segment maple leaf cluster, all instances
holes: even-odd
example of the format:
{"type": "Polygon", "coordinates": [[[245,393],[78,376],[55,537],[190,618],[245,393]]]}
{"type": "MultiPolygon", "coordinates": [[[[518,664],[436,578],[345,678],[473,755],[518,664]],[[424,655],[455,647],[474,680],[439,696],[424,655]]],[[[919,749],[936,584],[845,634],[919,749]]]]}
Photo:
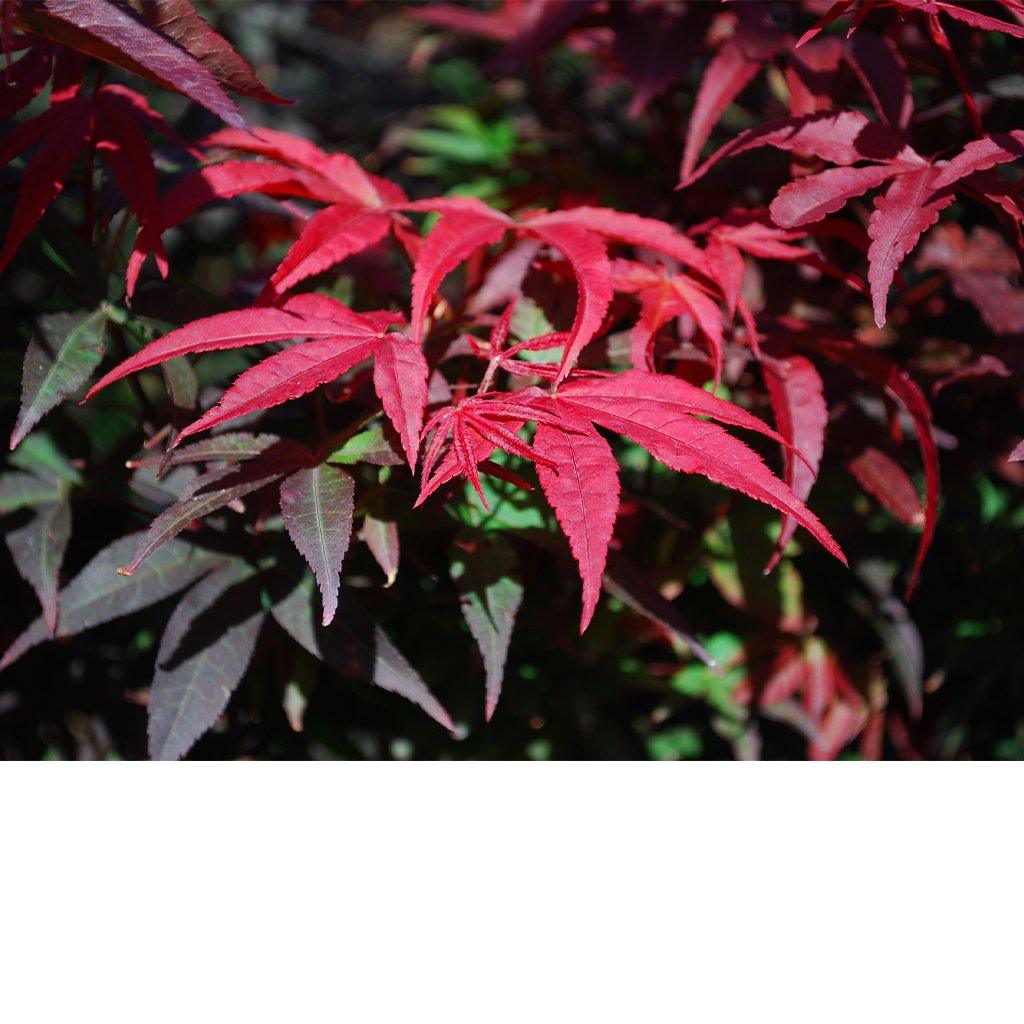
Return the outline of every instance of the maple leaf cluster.
{"type": "MultiPolygon", "coordinates": [[[[505,75],[559,40],[625,73],[635,89],[631,115],[642,116],[701,56],[707,59],[682,140],[678,194],[697,205],[734,160],[765,146],[790,155],[792,176],[765,206],[736,205],[690,225],[586,202],[543,206],[511,189],[496,206],[462,194],[411,199],[398,184],[292,133],[247,125],[227,92],[278,104],[247,63],[182,0],[135,5],[107,0],[47,0],[3,7],[11,63],[4,113],[12,117],[52,82],[47,109],[15,125],[0,140],[1,164],[25,158],[21,185],[0,256],[3,271],[81,164],[87,236],[105,229],[94,209],[93,160],[99,156],[137,228],[124,264],[124,307],[104,305],[96,319],[61,326],[60,343],[29,351],[13,449],[54,406],[87,384],[86,403],[159,369],[178,412],[147,448],[167,439],[163,456],[134,460],[133,467],[188,473],[179,492],[140,533],[106,549],[62,590],[56,585],[70,527],[64,485],[31,535],[49,538],[44,563],[18,564],[39,595],[44,614],[4,654],[5,666],[48,636],[67,636],[112,617],[88,595],[96,580],[115,571],[130,609],[190,586],[164,632],[150,712],[151,749],[156,756],[180,756],[217,718],[251,658],[266,610],[302,647],[329,663],[359,664],[376,685],[401,693],[451,729],[450,715],[376,625],[356,626],[340,587],[355,527],[391,584],[401,560],[398,529],[372,515],[360,464],[420,478],[414,508],[463,498],[465,483],[489,512],[488,478],[524,494],[540,487],[579,571],[583,633],[595,615],[603,588],[616,587],[670,631],[664,597],[617,568],[616,535],[631,508],[620,477],[623,447],[638,446],[660,465],[751,497],[782,516],[763,569],[778,569],[799,526],[845,565],[846,558],[832,534],[808,505],[826,450],[828,374],[846,375],[885,409],[893,442],[913,426],[924,477],[924,500],[884,439],[847,452],[849,474],[886,510],[921,531],[904,598],[913,592],[935,531],[939,502],[939,454],[926,391],[880,343],[905,261],[931,229],[915,263],[975,306],[996,334],[1024,326],[1019,291],[1009,283],[1024,245],[1024,208],[1018,184],[993,169],[1024,156],[1024,130],[984,132],[982,110],[948,39],[943,21],[1024,40],[1024,25],[946,2],[887,0],[836,3],[799,37],[768,6],[511,2],[489,10],[442,4],[412,8],[410,16],[432,26],[501,41],[492,69],[505,75]],[[258,196],[272,200],[291,244],[243,306],[199,317],[150,339],[127,334],[134,350],[92,383],[107,329],[121,336],[147,286],[149,256],[165,280],[173,263],[172,233],[209,204],[258,196]],[[256,502],[261,525],[275,516],[311,575],[284,583],[251,558],[217,555],[182,540],[200,519],[244,506],[256,502]],[[974,138],[950,153],[910,144],[917,121],[907,55],[936,47],[954,77],[974,138]],[[750,282],[768,268],[793,280],[830,280],[851,309],[869,302],[874,335],[804,307],[770,310],[750,282]],[[138,91],[85,74],[90,59],[184,94],[225,123],[195,143],[185,141],[138,91]],[[706,151],[727,110],[756,78],[783,69],[789,111],[706,151]],[[187,423],[175,395],[195,410],[198,390],[186,359],[235,349],[261,356],[187,423]],[[320,421],[316,441],[247,431],[256,418],[310,395],[320,421]],[[379,308],[358,308],[316,288],[361,259],[380,273],[379,308]],[[240,602],[232,629],[191,659],[177,651],[197,616],[228,599],[240,602]],[[970,237],[940,216],[962,197],[985,205],[1009,236],[978,228],[970,237]],[[722,394],[749,366],[756,368],[775,426],[722,394]],[[183,169],[171,186],[159,188],[152,136],[174,146],[183,169]],[[911,33],[912,45],[868,27],[889,16],[911,33]],[[866,224],[844,211],[874,191],[866,224]],[[340,433],[324,429],[326,402],[346,420],[340,433]],[[531,309],[543,315],[539,330],[518,322],[531,309]],[[846,35],[821,33],[842,17],[850,20],[846,35]],[[332,647],[337,625],[347,630],[343,655],[332,647]],[[646,52],[655,28],[661,50],[646,52]]],[[[803,620],[764,673],[746,672],[734,700],[773,709],[800,694],[811,756],[834,756],[858,733],[877,736],[880,711],[820,640],[802,634],[803,620]]],[[[460,569],[463,614],[485,660],[487,718],[495,712],[521,588],[503,575],[499,587],[468,588],[460,569]]],[[[694,638],[677,631],[712,672],[722,667],[694,638]]]]}

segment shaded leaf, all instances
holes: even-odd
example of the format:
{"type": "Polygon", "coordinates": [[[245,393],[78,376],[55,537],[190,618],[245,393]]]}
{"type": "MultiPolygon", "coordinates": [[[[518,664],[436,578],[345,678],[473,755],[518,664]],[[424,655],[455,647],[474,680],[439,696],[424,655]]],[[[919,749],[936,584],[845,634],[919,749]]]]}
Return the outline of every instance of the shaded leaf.
{"type": "Polygon", "coordinates": [[[31,473],[14,471],[0,475],[0,516],[26,508],[54,503],[61,497],[61,484],[54,480],[45,480],[31,473]]]}
{"type": "MultiPolygon", "coordinates": [[[[223,561],[223,556],[197,548],[179,540],[170,540],[132,577],[117,573],[118,567],[127,562],[143,534],[130,534],[120,538],[97,554],[59,594],[60,615],[55,637],[68,637],[153,604],[180,590],[223,561]]],[[[0,669],[6,668],[30,649],[47,639],[49,634],[44,619],[40,616],[19,636],[0,659],[0,669]]]]}
{"type": "Polygon", "coordinates": [[[315,588],[312,575],[308,575],[272,606],[274,619],[302,647],[330,668],[348,677],[368,681],[387,691],[396,693],[422,708],[430,717],[449,730],[455,729],[451,719],[415,670],[394,646],[380,627],[370,621],[360,607],[350,597],[345,599],[345,615],[327,627],[319,626],[315,606],[315,588]]]}
{"type": "Polygon", "coordinates": [[[65,486],[59,500],[52,504],[39,506],[31,520],[25,525],[7,534],[5,540],[20,575],[35,591],[39,599],[45,621],[51,636],[57,629],[59,574],[71,532],[71,509],[65,486]]]}
{"type": "Polygon", "coordinates": [[[400,554],[400,541],[396,523],[392,520],[379,518],[367,511],[358,536],[367,546],[386,577],[385,586],[390,587],[397,577],[400,554]]]}
{"type": "Polygon", "coordinates": [[[179,92],[205,107],[229,124],[241,128],[245,123],[233,101],[225,93],[216,79],[196,58],[170,38],[153,29],[126,7],[108,0],[44,0],[34,4],[19,4],[14,15],[17,23],[65,46],[142,76],[165,88],[179,92]]]}
{"type": "MultiPolygon", "coordinates": [[[[787,355],[780,360],[763,360],[762,367],[779,433],[803,456],[803,460],[796,458],[790,449],[784,450],[786,482],[797,498],[806,502],[816,477],[824,449],[824,441],[828,415],[821,378],[812,363],[803,356],[787,355]]],[[[774,568],[796,529],[796,522],[790,517],[784,516],[774,553],[765,567],[766,572],[774,568]]]]}
{"type": "Polygon", "coordinates": [[[313,570],[323,598],[323,625],[328,626],[336,613],[341,567],[351,539],[354,505],[354,481],[348,473],[327,463],[299,470],[282,480],[280,492],[281,509],[285,527],[296,548],[313,570]]]}
{"type": "Polygon", "coordinates": [[[249,665],[265,614],[260,603],[260,588],[253,569],[237,559],[211,573],[194,585],[179,601],[166,626],[159,645],[150,696],[148,733],[151,758],[172,761],[183,756],[200,736],[215,724],[249,665]]]}
{"type": "Polygon", "coordinates": [[[911,526],[923,526],[925,516],[916,488],[902,467],[884,452],[872,446],[867,446],[847,462],[847,468],[863,489],[873,496],[900,521],[911,526]]]}
{"type": "Polygon", "coordinates": [[[450,571],[460,595],[460,606],[466,622],[481,652],[486,675],[485,718],[490,722],[500,697],[508,649],[517,614],[524,594],[524,587],[512,574],[517,566],[517,560],[511,546],[500,537],[492,536],[482,543],[457,544],[453,550],[450,571]]]}
{"type": "Polygon", "coordinates": [[[240,464],[212,469],[194,479],[187,487],[182,498],[157,516],[143,535],[132,558],[120,571],[125,575],[131,575],[157,551],[191,523],[277,480],[286,473],[308,460],[308,451],[294,442],[282,441],[257,458],[240,464]]]}

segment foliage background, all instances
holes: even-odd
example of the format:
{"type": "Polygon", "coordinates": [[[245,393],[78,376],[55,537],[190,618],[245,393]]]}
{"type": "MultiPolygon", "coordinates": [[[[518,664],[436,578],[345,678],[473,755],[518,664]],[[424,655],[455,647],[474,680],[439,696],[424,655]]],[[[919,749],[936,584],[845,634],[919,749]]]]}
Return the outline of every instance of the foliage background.
{"type": "MultiPolygon", "coordinates": [[[[380,613],[388,631],[461,725],[452,738],[410,704],[321,670],[308,656],[265,643],[219,726],[195,745],[193,758],[652,758],[802,757],[806,742],[790,725],[739,712],[729,692],[739,677],[707,673],[616,600],[605,599],[584,639],[575,636],[579,581],[564,552],[522,547],[526,594],[511,645],[502,702],[492,723],[483,724],[480,658],[460,616],[436,522],[403,535],[403,568],[380,613]],[[300,689],[309,696],[302,731],[293,730],[281,699],[285,679],[293,704],[300,689]]],[[[685,125],[700,67],[638,117],[629,117],[630,89],[621,79],[600,75],[581,54],[558,47],[519,73],[493,80],[483,73],[493,45],[424,29],[394,4],[249,3],[208,5],[204,10],[274,90],[298,101],[283,109],[242,103],[250,122],[286,129],[360,158],[370,170],[398,180],[413,198],[455,188],[493,201],[507,184],[563,199],[569,196],[692,223],[703,218],[686,195],[673,193],[685,125]]],[[[826,461],[811,505],[843,542],[854,568],[848,573],[810,549],[798,561],[809,631],[841,653],[849,673],[891,709],[882,750],[885,757],[1024,758],[1024,618],[1017,598],[1022,570],[1022,474],[1002,458],[1007,425],[1021,426],[1021,390],[1013,380],[988,378],[932,396],[942,446],[943,510],[920,588],[908,609],[897,603],[892,580],[911,562],[917,537],[860,495],[840,465],[826,461]],[[919,720],[904,712],[917,691],[926,694],[919,720]]],[[[65,642],[38,648],[0,678],[0,749],[7,758],[144,758],[145,700],[156,643],[173,601],[65,642]]],[[[723,493],[692,477],[661,476],[636,459],[631,482],[647,502],[672,509],[672,523],[646,524],[633,550],[653,578],[685,586],[677,603],[695,632],[724,657],[762,650],[796,584],[785,575],[756,581],[771,517],[738,500],[727,518],[742,559],[703,536],[723,493]],[[741,608],[723,599],[721,581],[730,574],[748,587],[741,608]]],[[[195,316],[249,300],[291,239],[258,197],[203,211],[174,236],[172,302],[193,304],[195,316]]],[[[110,407],[100,432],[85,436],[73,409],[46,424],[61,450],[99,469],[75,507],[76,525],[64,576],[70,576],[102,546],[145,520],[104,483],[136,449],[139,409],[110,407]]],[[[0,393],[5,424],[14,423],[27,327],[39,312],[59,307],[45,275],[24,267],[5,276],[0,292],[4,324],[0,393]]],[[[971,343],[978,337],[978,317],[967,304],[936,299],[913,326],[919,333],[971,343]]],[[[0,560],[3,648],[35,613],[35,599],[6,557],[0,560]]],[[[218,126],[211,115],[175,96],[153,92],[152,101],[191,138],[218,126]]],[[[1022,72],[1018,43],[985,51],[985,75],[993,78],[1022,72]]],[[[747,126],[742,108],[732,108],[723,123],[734,131],[747,126]]],[[[769,199],[750,183],[744,203],[769,199]]],[[[1019,120],[1020,98],[1002,101],[1019,120]]]]}

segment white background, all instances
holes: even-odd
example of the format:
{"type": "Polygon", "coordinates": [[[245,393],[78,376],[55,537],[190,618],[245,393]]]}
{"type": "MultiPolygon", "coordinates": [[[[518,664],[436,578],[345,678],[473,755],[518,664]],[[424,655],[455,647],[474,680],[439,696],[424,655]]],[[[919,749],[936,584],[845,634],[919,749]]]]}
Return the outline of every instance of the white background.
{"type": "Polygon", "coordinates": [[[623,763],[69,764],[7,765],[2,770],[0,1007],[10,1024],[214,1022],[518,1024],[691,1021],[695,1024],[893,1022],[981,1024],[1021,1019],[1022,827],[1019,767],[993,764],[629,764],[623,763]]]}

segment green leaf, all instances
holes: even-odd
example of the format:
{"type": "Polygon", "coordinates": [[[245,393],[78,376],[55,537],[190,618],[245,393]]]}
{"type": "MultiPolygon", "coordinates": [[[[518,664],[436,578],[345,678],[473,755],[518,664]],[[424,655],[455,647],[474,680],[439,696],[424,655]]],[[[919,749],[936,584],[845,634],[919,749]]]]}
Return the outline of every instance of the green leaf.
{"type": "Polygon", "coordinates": [[[85,384],[104,354],[104,335],[107,319],[103,309],[87,313],[57,313],[41,315],[37,321],[37,328],[27,348],[23,368],[21,406],[10,441],[10,448],[14,450],[41,418],[69,395],[77,391],[85,384]]]}
{"type": "Polygon", "coordinates": [[[359,433],[348,439],[326,457],[326,461],[333,464],[349,465],[359,463],[367,463],[380,466],[400,465],[405,461],[392,445],[382,427],[375,427],[359,433]]]}
{"type": "Polygon", "coordinates": [[[265,615],[260,602],[260,584],[253,569],[239,560],[235,560],[206,576],[187,592],[172,613],[159,644],[149,706],[149,750],[153,759],[174,760],[184,755],[199,737],[215,724],[249,665],[265,615]]]}
{"type": "Polygon", "coordinates": [[[8,464],[31,472],[44,479],[55,478],[73,484],[82,484],[82,476],[72,463],[58,448],[50,436],[43,432],[37,432],[26,438],[15,452],[8,457],[8,464]]]}
{"type": "Polygon", "coordinates": [[[61,496],[61,486],[57,481],[43,480],[33,474],[24,472],[9,472],[0,476],[0,516],[25,508],[50,504],[59,500],[61,496]]]}

